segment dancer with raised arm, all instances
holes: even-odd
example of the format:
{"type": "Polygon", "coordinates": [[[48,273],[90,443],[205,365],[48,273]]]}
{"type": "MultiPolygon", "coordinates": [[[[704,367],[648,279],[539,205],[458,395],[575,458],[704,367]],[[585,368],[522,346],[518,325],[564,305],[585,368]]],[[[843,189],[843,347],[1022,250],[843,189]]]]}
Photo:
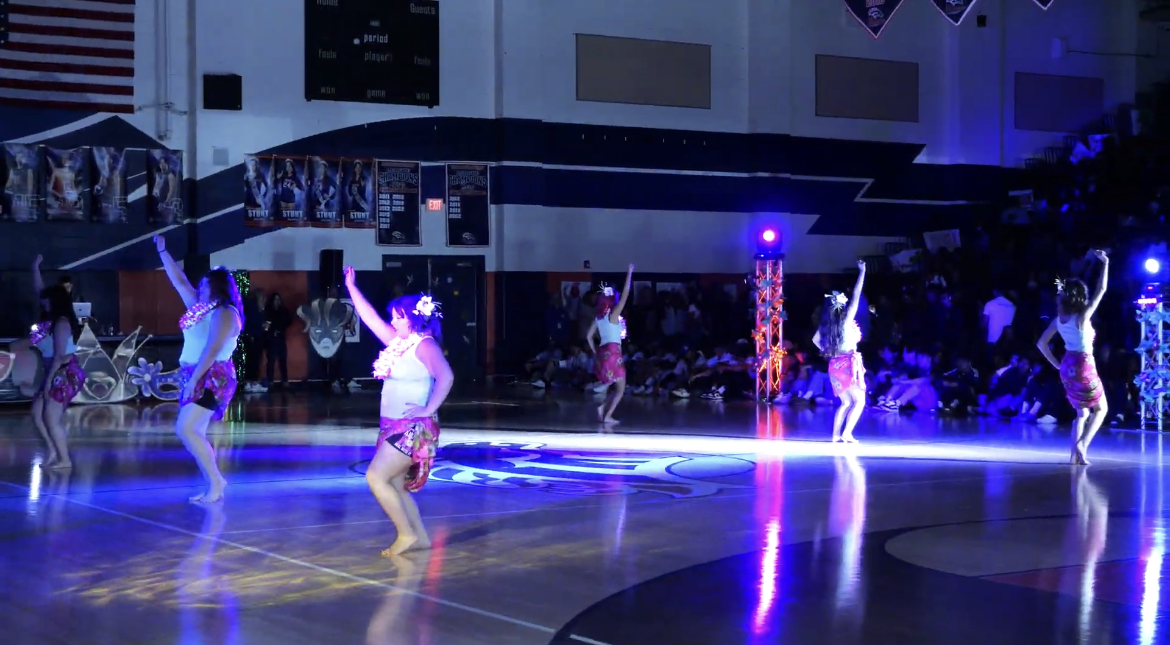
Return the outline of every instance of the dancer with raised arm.
{"type": "Polygon", "coordinates": [[[222,500],[227,482],[218,468],[214,450],[206,436],[209,424],[221,420],[237,389],[236,370],[232,360],[243,325],[243,303],[235,280],[227,268],[217,267],[208,272],[199,282],[198,289],[192,286],[181,269],[165,248],[165,238],[155,235],[154,240],[164,269],[171,283],[188,309],[178,321],[184,340],[180,358],[180,407],[175,432],[195,459],[208,486],[207,491],[189,498],[192,503],[214,503],[222,500]]]}
{"type": "Polygon", "coordinates": [[[625,336],[625,326],[621,316],[630,295],[634,265],[630,263],[622,292],[618,295],[611,287],[603,285],[602,290],[596,301],[596,317],[585,335],[590,351],[595,354],[594,373],[599,382],[606,387],[606,398],[597,409],[598,421],[607,425],[618,424],[613,414],[624,393],[626,382],[626,373],[622,352],[622,341],[625,336]],[[600,346],[595,346],[594,335],[600,337],[600,346]]]}
{"type": "Polygon", "coordinates": [[[396,539],[381,555],[391,557],[410,550],[429,549],[431,544],[412,494],[420,490],[427,481],[438,445],[439,429],[436,413],[448,395],[453,383],[453,374],[440,346],[441,337],[439,304],[422,294],[398,297],[388,305],[390,321],[384,320],[357,288],[354,268],[345,267],[345,283],[357,315],[385,346],[374,365],[373,376],[383,381],[380,408],[380,427],[375,454],[365,475],[369,488],[398,531],[396,539]]]}
{"type": "Polygon", "coordinates": [[[67,289],[60,284],[45,288],[40,269],[42,257],[38,255],[33,266],[33,283],[41,302],[41,321],[32,327],[29,344],[40,353],[43,363],[43,377],[34,395],[31,410],[34,424],[47,445],[47,454],[42,466],[47,469],[67,469],[72,467],[66,431],[63,426],[63,416],[66,408],[82,389],[86,377],[76,356],[77,348],[75,340],[79,330],[79,324],[74,312],[72,299],[67,289]]]}
{"type": "Polygon", "coordinates": [[[833,391],[840,398],[841,404],[835,413],[832,434],[832,442],[857,443],[852,433],[866,404],[865,368],[858,347],[861,340],[861,332],[855,318],[865,279],[866,265],[860,259],[857,263],[859,274],[852,295],[848,298],[838,291],[827,295],[824,303],[821,324],[813,339],[814,343],[828,361],[828,370],[833,391]]]}
{"type": "Polygon", "coordinates": [[[1058,315],[1040,337],[1037,346],[1046,359],[1058,370],[1067,398],[1077,413],[1073,428],[1070,465],[1089,465],[1087,458],[1088,447],[1107,415],[1108,404],[1104,396],[1104,390],[1096,369],[1093,348],[1095,333],[1091,319],[1101,302],[1107,287],[1109,261],[1105,251],[1094,250],[1093,254],[1102,264],[1098,285],[1092,295],[1084,282],[1075,278],[1063,282],[1057,279],[1058,295],[1058,315]],[[1063,338],[1066,351],[1061,361],[1057,361],[1050,346],[1051,338],[1058,333],[1063,338]]]}

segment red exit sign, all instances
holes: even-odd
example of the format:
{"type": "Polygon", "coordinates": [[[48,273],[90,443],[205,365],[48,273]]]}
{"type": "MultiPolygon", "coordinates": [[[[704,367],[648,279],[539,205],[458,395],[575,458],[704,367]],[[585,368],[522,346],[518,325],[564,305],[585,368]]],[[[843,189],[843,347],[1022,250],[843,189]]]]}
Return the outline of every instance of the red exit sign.
{"type": "Polygon", "coordinates": [[[439,211],[443,210],[443,199],[438,199],[428,198],[426,201],[426,207],[428,211],[439,211]]]}

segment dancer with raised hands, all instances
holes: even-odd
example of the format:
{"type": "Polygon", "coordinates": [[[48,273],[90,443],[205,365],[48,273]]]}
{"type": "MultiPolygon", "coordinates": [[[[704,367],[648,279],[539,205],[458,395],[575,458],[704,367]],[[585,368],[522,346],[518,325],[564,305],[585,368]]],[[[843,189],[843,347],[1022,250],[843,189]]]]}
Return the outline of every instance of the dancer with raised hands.
{"type": "Polygon", "coordinates": [[[596,317],[585,334],[590,351],[595,355],[594,373],[600,384],[606,386],[606,398],[597,409],[598,421],[609,426],[619,422],[612,416],[624,393],[626,382],[626,373],[622,351],[622,342],[625,337],[625,325],[621,315],[630,296],[634,266],[630,263],[622,292],[618,295],[611,286],[603,286],[596,302],[596,317]],[[600,345],[595,345],[594,335],[600,339],[600,345]]]}
{"type": "Polygon", "coordinates": [[[345,270],[345,283],[359,319],[386,345],[374,364],[373,376],[383,381],[380,406],[380,422],[375,454],[366,472],[366,479],[371,491],[397,529],[397,539],[381,555],[389,557],[411,550],[430,548],[431,544],[412,494],[420,490],[427,481],[435,456],[439,439],[438,410],[448,395],[453,383],[453,374],[440,346],[441,337],[439,304],[424,294],[403,296],[389,303],[390,321],[383,319],[357,287],[354,269],[348,266],[345,270]]]}
{"type": "Polygon", "coordinates": [[[1103,250],[1094,250],[1093,254],[1102,265],[1096,289],[1091,294],[1086,283],[1079,279],[1057,280],[1057,315],[1039,339],[1037,347],[1052,366],[1058,370],[1067,398],[1077,412],[1073,427],[1070,465],[1089,465],[1087,454],[1089,446],[1108,413],[1108,405],[1101,380],[1098,375],[1093,354],[1095,334],[1091,319],[1101,302],[1107,287],[1109,259],[1103,250]],[[1058,333],[1063,338],[1066,352],[1058,363],[1050,345],[1051,339],[1058,333]]]}
{"type": "Polygon", "coordinates": [[[839,292],[826,295],[823,307],[821,324],[812,341],[828,361],[828,370],[833,391],[840,399],[841,403],[834,416],[832,435],[832,442],[856,443],[853,432],[866,403],[865,370],[858,347],[861,340],[861,332],[855,318],[865,279],[866,266],[863,260],[858,260],[859,275],[850,298],[839,292]]]}
{"type": "Polygon", "coordinates": [[[238,387],[236,371],[232,358],[243,326],[243,305],[236,281],[228,269],[218,266],[203,276],[197,287],[192,286],[182,270],[166,249],[164,237],[153,237],[163,267],[172,285],[188,309],[178,320],[184,341],[180,357],[180,406],[175,432],[195,459],[208,486],[207,490],[190,498],[192,503],[214,503],[222,500],[227,482],[218,467],[214,450],[206,436],[210,423],[221,420],[238,387]]]}
{"type": "Polygon", "coordinates": [[[33,285],[40,298],[41,308],[40,322],[33,326],[28,342],[40,355],[43,365],[43,377],[38,380],[31,408],[34,425],[47,445],[47,455],[41,466],[47,469],[70,469],[72,465],[63,418],[65,410],[84,386],[85,374],[78,360],[76,340],[81,328],[74,312],[72,298],[65,286],[59,284],[46,288],[40,270],[43,258],[38,255],[33,265],[33,285]]]}

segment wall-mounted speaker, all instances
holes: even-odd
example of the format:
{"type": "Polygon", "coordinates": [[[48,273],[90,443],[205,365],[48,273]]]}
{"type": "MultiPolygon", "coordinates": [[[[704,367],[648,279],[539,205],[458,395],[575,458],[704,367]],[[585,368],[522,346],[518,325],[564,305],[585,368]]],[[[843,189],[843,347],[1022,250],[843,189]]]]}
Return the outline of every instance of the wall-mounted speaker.
{"type": "Polygon", "coordinates": [[[330,288],[337,287],[339,291],[344,281],[344,254],[342,249],[322,249],[319,256],[319,283],[322,294],[326,294],[330,288]]]}
{"type": "Polygon", "coordinates": [[[204,74],[203,79],[203,109],[210,110],[242,111],[242,76],[235,74],[204,74]]]}

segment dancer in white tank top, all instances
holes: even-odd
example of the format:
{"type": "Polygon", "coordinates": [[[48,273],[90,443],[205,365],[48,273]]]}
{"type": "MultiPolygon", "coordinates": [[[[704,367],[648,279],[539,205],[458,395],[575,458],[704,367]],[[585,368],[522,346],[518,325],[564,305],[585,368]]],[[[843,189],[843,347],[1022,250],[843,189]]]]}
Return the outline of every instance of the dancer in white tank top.
{"type": "Polygon", "coordinates": [[[1044,356],[1058,371],[1068,399],[1077,412],[1072,435],[1072,448],[1070,463],[1074,465],[1088,465],[1087,450],[1108,412],[1108,405],[1092,352],[1096,333],[1090,320],[1100,304],[1107,287],[1109,260],[1104,251],[1094,250],[1094,255],[1102,264],[1097,288],[1090,294],[1087,285],[1079,279],[1071,279],[1065,282],[1058,280],[1058,314],[1036,344],[1044,356]],[[1051,340],[1058,332],[1064,341],[1066,351],[1061,361],[1057,361],[1050,346],[1051,340]]]}
{"type": "Polygon", "coordinates": [[[187,309],[178,322],[184,341],[180,357],[180,408],[175,432],[195,459],[208,486],[207,490],[190,498],[192,503],[214,503],[222,500],[227,482],[218,468],[214,450],[205,436],[210,423],[221,420],[236,391],[237,375],[232,359],[243,324],[243,309],[242,300],[234,278],[226,268],[218,267],[208,272],[195,289],[165,247],[165,238],[155,235],[154,240],[163,268],[187,309]]]}
{"type": "Polygon", "coordinates": [[[857,260],[859,274],[851,297],[846,298],[844,294],[837,292],[827,295],[823,308],[821,325],[812,340],[828,361],[829,376],[834,392],[842,401],[835,414],[832,433],[832,442],[857,443],[853,431],[866,404],[866,394],[865,371],[858,345],[861,341],[861,332],[855,318],[866,275],[866,266],[863,260],[857,260]]]}
{"type": "Polygon", "coordinates": [[[371,491],[397,530],[396,541],[381,554],[391,558],[409,550],[429,549],[431,544],[412,494],[421,489],[426,482],[437,451],[439,432],[437,412],[449,393],[453,383],[453,374],[440,346],[441,334],[439,305],[423,294],[399,297],[388,305],[391,321],[384,320],[357,288],[354,269],[348,266],[345,270],[345,283],[359,318],[386,346],[375,363],[373,375],[383,381],[380,409],[380,427],[375,454],[366,472],[366,479],[371,491]]]}
{"type": "Polygon", "coordinates": [[[596,303],[596,316],[586,334],[586,340],[591,352],[595,354],[594,373],[599,382],[606,387],[607,394],[605,399],[597,409],[598,421],[606,425],[619,423],[612,415],[623,396],[626,383],[626,375],[621,344],[625,334],[624,322],[621,316],[630,294],[634,265],[630,264],[622,292],[617,295],[611,287],[603,286],[596,303]],[[600,345],[595,345],[594,335],[600,338],[600,345]]]}
{"type": "Polygon", "coordinates": [[[42,312],[38,323],[32,327],[28,344],[40,354],[44,375],[35,386],[31,411],[34,424],[47,446],[47,455],[40,465],[46,469],[70,469],[72,465],[63,419],[64,411],[84,386],[85,374],[76,355],[77,349],[74,337],[80,326],[74,313],[72,298],[68,290],[61,283],[45,289],[40,270],[42,259],[38,254],[33,266],[34,289],[39,294],[42,312]]]}

